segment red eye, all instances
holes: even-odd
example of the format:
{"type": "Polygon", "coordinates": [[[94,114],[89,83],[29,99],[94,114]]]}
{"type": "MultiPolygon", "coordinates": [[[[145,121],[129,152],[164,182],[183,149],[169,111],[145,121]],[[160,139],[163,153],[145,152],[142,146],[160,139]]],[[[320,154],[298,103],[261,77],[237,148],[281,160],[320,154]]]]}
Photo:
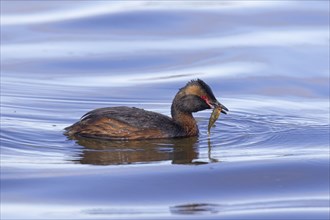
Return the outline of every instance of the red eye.
{"type": "Polygon", "coordinates": [[[206,101],[208,100],[207,96],[203,95],[202,94],[201,98],[206,101]]]}

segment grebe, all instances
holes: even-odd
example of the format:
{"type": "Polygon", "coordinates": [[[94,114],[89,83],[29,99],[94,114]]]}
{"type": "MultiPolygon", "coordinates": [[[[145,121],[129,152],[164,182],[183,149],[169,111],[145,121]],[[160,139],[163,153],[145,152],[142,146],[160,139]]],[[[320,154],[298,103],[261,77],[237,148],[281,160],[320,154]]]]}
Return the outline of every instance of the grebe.
{"type": "Polygon", "coordinates": [[[211,89],[204,81],[197,79],[189,82],[182,88],[178,92],[174,98],[171,107],[171,112],[172,118],[161,114],[133,107],[124,107],[126,106],[101,108],[90,111],[81,117],[80,121],[66,128],[65,134],[71,138],[80,137],[100,138],[104,139],[125,140],[151,139],[164,138],[175,138],[197,136],[199,132],[197,124],[191,113],[213,108],[220,108],[222,113],[226,114],[227,108],[216,99],[211,89]]]}

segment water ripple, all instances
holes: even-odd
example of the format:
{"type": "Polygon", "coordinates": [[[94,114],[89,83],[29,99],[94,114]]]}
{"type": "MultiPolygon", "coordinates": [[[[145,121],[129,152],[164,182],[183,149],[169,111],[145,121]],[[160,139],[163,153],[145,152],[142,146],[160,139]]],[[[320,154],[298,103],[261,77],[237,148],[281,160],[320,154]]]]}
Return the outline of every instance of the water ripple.
{"type": "Polygon", "coordinates": [[[129,142],[113,142],[89,140],[68,141],[62,133],[64,127],[69,125],[76,120],[86,111],[97,107],[122,105],[147,107],[151,110],[167,114],[169,103],[148,103],[128,102],[104,101],[103,99],[72,103],[68,100],[52,99],[46,98],[41,99],[32,97],[25,97],[20,104],[15,104],[8,98],[4,104],[6,110],[2,115],[2,129],[1,134],[3,154],[2,155],[3,161],[14,162],[11,158],[20,157],[20,161],[30,161],[44,163],[55,158],[58,163],[77,162],[103,165],[118,164],[131,164],[163,162],[200,164],[221,161],[261,160],[287,156],[304,157],[321,157],[327,153],[328,137],[328,123],[320,123],[320,117],[328,118],[326,111],[314,111],[309,103],[299,104],[286,101],[286,108],[291,109],[289,114],[275,101],[273,106],[259,100],[251,100],[227,99],[223,101],[233,109],[227,116],[223,115],[211,130],[211,137],[207,136],[207,123],[210,112],[196,114],[201,133],[198,139],[189,141],[185,139],[181,141],[175,140],[160,140],[129,142]],[[313,116],[302,115],[298,116],[294,114],[295,108],[300,109],[301,106],[308,106],[313,116]],[[263,104],[262,113],[253,112],[248,106],[256,107],[263,104]],[[234,110],[237,103],[245,103],[241,109],[234,110]],[[39,103],[34,106],[26,106],[25,102],[39,103]],[[19,126],[12,126],[13,121],[19,122],[19,126]],[[77,107],[81,108],[75,114],[71,114],[77,107]],[[69,106],[71,110],[63,111],[69,106]]]}

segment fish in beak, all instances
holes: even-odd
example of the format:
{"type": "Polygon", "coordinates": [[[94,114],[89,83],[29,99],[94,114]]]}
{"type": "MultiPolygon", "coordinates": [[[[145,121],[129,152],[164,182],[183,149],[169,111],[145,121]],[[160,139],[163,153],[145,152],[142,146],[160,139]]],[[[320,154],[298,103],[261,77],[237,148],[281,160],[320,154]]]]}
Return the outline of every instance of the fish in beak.
{"type": "Polygon", "coordinates": [[[222,113],[227,114],[227,111],[229,111],[226,107],[219,102],[217,101],[210,103],[213,108],[213,110],[209,120],[208,129],[208,135],[210,135],[210,130],[211,128],[219,117],[221,112],[222,113]]]}

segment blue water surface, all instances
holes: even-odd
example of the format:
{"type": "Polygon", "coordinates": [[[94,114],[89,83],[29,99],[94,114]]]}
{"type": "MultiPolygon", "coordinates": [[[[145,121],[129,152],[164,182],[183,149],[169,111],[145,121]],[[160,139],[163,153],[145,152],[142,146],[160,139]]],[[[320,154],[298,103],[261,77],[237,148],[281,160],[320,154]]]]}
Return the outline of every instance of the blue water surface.
{"type": "Polygon", "coordinates": [[[248,219],[329,219],[329,141],[329,1],[79,1],[29,1],[1,1],[1,219],[248,219]],[[210,85],[218,100],[231,110],[228,115],[221,115],[208,137],[207,128],[211,111],[195,113],[200,131],[199,137],[171,140],[111,141],[89,139],[69,140],[63,133],[63,129],[75,122],[88,111],[99,107],[134,106],[169,115],[172,100],[177,91],[189,81],[198,77],[210,85]]]}

